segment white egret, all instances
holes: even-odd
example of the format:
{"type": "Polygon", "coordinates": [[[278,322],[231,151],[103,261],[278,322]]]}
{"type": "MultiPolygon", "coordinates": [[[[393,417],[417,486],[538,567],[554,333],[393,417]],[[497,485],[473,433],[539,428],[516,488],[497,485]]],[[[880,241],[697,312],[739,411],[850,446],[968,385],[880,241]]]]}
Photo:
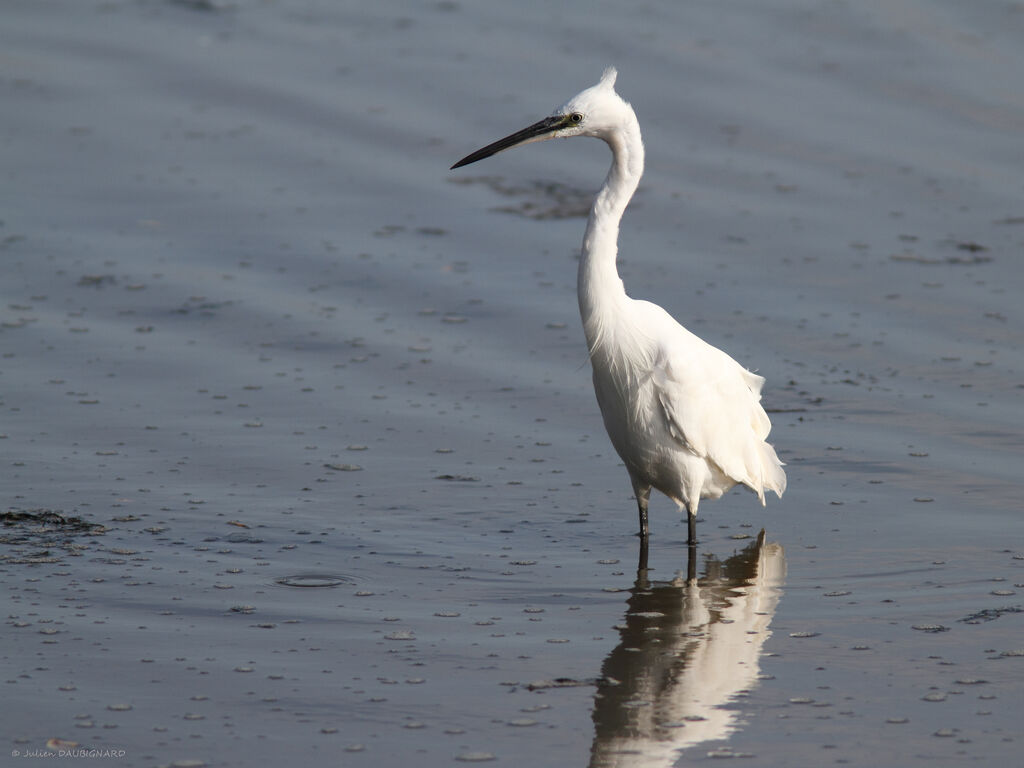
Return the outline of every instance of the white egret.
{"type": "Polygon", "coordinates": [[[764,380],[681,326],[661,306],[628,297],[616,268],[618,225],[643,173],[644,150],[637,118],[631,106],[614,91],[617,70],[608,67],[598,84],[581,92],[547,118],[462,158],[452,169],[473,163],[509,148],[559,137],[591,136],[606,141],[613,155],[611,168],[593,204],[584,235],[578,271],[578,302],[593,371],[593,384],[608,435],[628,470],[638,507],[641,539],[648,537],[648,503],[652,487],[660,491],[688,512],[688,544],[696,544],[695,526],[700,498],[717,498],[739,483],[756,493],[764,506],[766,490],[781,497],[786,487],[786,475],[773,447],[765,441],[772,425],[759,400],[764,380]]]}

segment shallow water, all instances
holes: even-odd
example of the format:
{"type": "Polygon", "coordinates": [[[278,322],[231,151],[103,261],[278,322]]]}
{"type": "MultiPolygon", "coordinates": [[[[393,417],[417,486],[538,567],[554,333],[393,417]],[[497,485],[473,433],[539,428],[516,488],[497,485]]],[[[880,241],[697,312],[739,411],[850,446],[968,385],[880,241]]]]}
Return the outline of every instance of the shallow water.
{"type": "Polygon", "coordinates": [[[759,766],[1011,763],[1020,747],[1024,562],[1020,502],[1022,349],[1021,54],[1024,13],[1016,3],[905,2],[558,6],[486,3],[180,2],[7,2],[1,27],[0,396],[5,522],[0,541],[6,596],[4,731],[12,757],[70,748],[113,750],[120,765],[403,764],[522,761],[540,765],[679,765],[714,757],[754,755],[759,766]],[[629,483],[602,430],[575,309],[575,259],[588,197],[602,180],[608,157],[598,142],[548,142],[449,174],[453,160],[544,115],[613,64],[644,128],[648,170],[622,228],[622,273],[631,294],[654,300],[768,380],[765,393],[790,490],[763,510],[743,491],[702,506],[701,545],[691,558],[673,504],[654,502],[648,569],[640,569],[629,483]]]}

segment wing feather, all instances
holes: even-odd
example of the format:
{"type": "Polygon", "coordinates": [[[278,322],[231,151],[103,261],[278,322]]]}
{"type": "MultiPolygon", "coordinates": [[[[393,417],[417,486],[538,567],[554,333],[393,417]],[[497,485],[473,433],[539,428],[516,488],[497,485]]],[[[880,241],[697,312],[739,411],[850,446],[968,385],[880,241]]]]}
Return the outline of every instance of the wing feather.
{"type": "Polygon", "coordinates": [[[785,474],[773,448],[764,441],[771,429],[771,423],[760,402],[760,392],[765,379],[745,369],[725,353],[678,326],[681,333],[661,348],[652,372],[652,383],[670,434],[695,454],[712,462],[726,475],[756,492],[764,504],[764,490],[772,490],[781,496],[786,484],[785,474]]]}

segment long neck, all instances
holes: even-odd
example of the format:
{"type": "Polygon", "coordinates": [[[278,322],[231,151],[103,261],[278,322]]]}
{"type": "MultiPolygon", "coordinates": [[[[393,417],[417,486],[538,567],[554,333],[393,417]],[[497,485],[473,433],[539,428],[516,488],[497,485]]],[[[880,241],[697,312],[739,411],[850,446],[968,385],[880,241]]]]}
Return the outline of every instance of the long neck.
{"type": "Polygon", "coordinates": [[[604,184],[596,197],[589,218],[584,238],[578,272],[578,296],[580,312],[588,345],[592,353],[605,336],[616,307],[627,299],[625,290],[616,268],[617,244],[619,223],[625,210],[637,187],[643,171],[644,151],[638,123],[633,115],[622,129],[605,139],[612,152],[613,160],[604,184]]]}

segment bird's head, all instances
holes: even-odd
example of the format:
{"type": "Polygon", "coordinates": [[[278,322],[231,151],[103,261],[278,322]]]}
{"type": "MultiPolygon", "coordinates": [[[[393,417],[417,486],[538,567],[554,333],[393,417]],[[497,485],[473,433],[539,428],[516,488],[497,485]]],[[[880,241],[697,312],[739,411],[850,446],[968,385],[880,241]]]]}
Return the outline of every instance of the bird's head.
{"type": "Polygon", "coordinates": [[[517,132],[473,152],[453,165],[452,170],[484,159],[504,150],[530,143],[556,138],[568,138],[576,136],[590,136],[607,139],[630,118],[635,121],[631,107],[613,90],[618,71],[613,67],[609,67],[604,72],[599,82],[576,95],[549,116],[517,132]]]}

